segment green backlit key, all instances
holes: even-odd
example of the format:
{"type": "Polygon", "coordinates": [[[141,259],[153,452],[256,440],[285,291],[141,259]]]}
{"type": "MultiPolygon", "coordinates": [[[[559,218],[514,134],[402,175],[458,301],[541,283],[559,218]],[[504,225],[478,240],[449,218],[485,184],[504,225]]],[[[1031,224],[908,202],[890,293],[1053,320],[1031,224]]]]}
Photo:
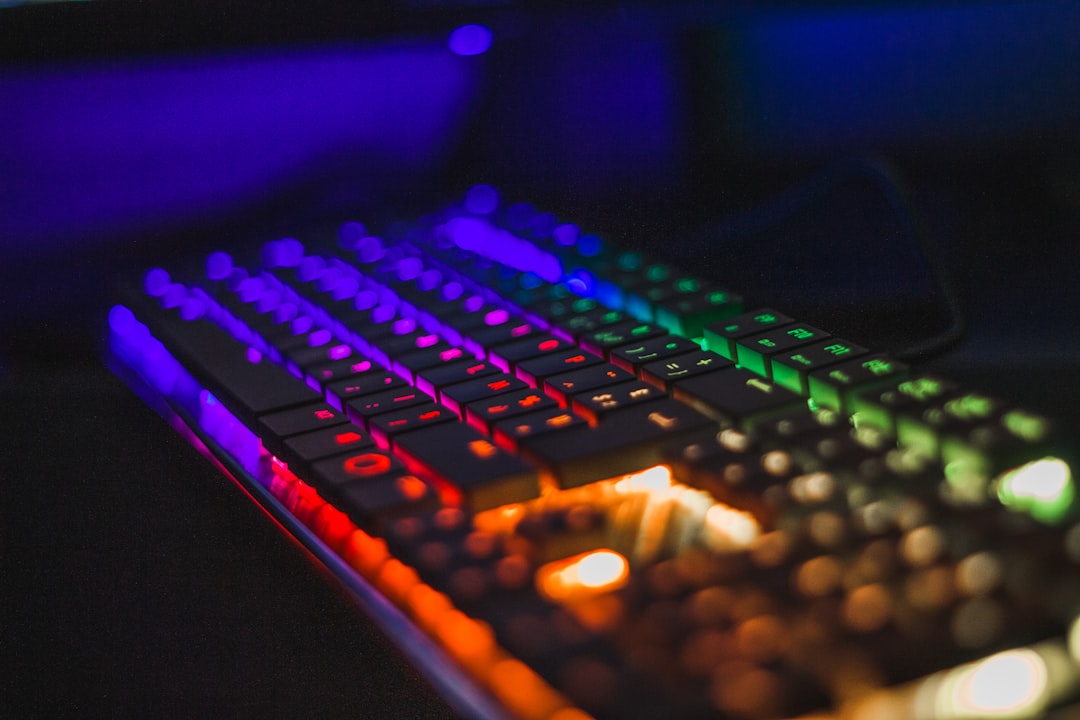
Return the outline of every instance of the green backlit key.
{"type": "Polygon", "coordinates": [[[802,395],[809,395],[809,374],[813,371],[867,354],[867,349],[850,342],[835,337],[798,348],[792,351],[780,353],[771,358],[772,379],[778,384],[802,395]]]}
{"type": "Polygon", "coordinates": [[[787,325],[795,321],[791,318],[770,308],[762,308],[707,325],[704,328],[705,348],[732,360],[736,358],[736,340],[771,329],[787,325]]]}
{"type": "Polygon", "coordinates": [[[742,297],[729,291],[714,289],[705,289],[693,293],[673,295],[656,303],[654,309],[656,323],[666,328],[672,333],[686,337],[694,338],[702,336],[705,325],[719,321],[742,311],[742,297]]]}
{"type": "Polygon", "coordinates": [[[828,338],[829,334],[811,326],[803,324],[795,324],[739,339],[736,344],[736,355],[738,364],[764,377],[772,378],[771,358],[781,353],[828,338]]]}
{"type": "Polygon", "coordinates": [[[808,386],[811,399],[817,404],[824,407],[845,412],[850,412],[850,400],[855,394],[883,387],[906,377],[910,366],[881,354],[863,357],[811,372],[808,377],[808,386]]]}
{"type": "Polygon", "coordinates": [[[938,454],[937,435],[928,419],[941,413],[941,404],[959,394],[959,388],[955,383],[930,375],[923,375],[870,391],[858,393],[851,400],[850,411],[858,416],[858,423],[865,423],[896,436],[901,443],[919,451],[929,458],[936,458],[938,454]]]}
{"type": "Polygon", "coordinates": [[[611,351],[610,358],[612,363],[630,372],[637,374],[642,366],[657,361],[686,353],[700,350],[700,345],[680,336],[663,336],[638,343],[634,343],[622,346],[611,351]]]}

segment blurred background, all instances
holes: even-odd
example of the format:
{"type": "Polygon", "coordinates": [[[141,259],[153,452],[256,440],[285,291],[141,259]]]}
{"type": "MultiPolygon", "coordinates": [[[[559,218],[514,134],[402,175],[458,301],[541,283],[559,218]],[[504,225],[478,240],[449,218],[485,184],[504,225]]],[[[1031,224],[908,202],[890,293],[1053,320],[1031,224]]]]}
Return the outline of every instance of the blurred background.
{"type": "Polygon", "coordinates": [[[114,714],[308,714],[430,717],[450,713],[292,548],[100,365],[103,318],[116,283],[149,267],[243,242],[290,235],[314,240],[345,218],[377,224],[422,213],[485,181],[506,197],[687,267],[746,295],[875,349],[921,356],[945,374],[1058,417],[1074,428],[1080,420],[1080,286],[1080,4],[1067,0],[956,2],[585,2],[482,0],[280,3],[91,0],[84,2],[0,2],[0,424],[12,491],[0,535],[15,581],[1,592],[15,616],[10,643],[26,661],[0,684],[44,717],[101,710],[114,714]]]}

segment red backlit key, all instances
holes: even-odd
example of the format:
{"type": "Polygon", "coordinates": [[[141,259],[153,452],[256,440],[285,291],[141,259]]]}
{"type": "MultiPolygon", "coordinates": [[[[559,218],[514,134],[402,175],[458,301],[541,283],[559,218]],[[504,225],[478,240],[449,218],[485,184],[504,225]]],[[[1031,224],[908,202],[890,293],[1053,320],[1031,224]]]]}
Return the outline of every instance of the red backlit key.
{"type": "Polygon", "coordinates": [[[352,399],[396,388],[406,386],[405,380],[394,374],[380,369],[366,373],[330,383],[326,387],[326,396],[329,403],[340,409],[352,399]]]}
{"type": "Polygon", "coordinates": [[[503,344],[491,350],[488,358],[495,364],[507,372],[520,361],[573,348],[567,341],[548,334],[533,334],[525,339],[503,344]]]}
{"type": "Polygon", "coordinates": [[[571,396],[614,384],[634,380],[633,375],[622,369],[606,362],[583,369],[550,377],[544,382],[544,389],[546,393],[559,399],[564,406],[568,403],[571,396]]]}
{"type": "Polygon", "coordinates": [[[584,368],[602,363],[602,359],[593,354],[577,348],[573,348],[544,355],[517,363],[515,370],[517,376],[534,386],[538,386],[543,380],[552,375],[563,373],[572,370],[584,368]]]}
{"type": "Polygon", "coordinates": [[[401,387],[356,398],[347,403],[345,410],[351,420],[366,427],[371,417],[385,413],[404,409],[418,405],[431,402],[432,398],[418,389],[408,386],[401,387]]]}
{"type": "Polygon", "coordinates": [[[354,354],[349,357],[309,367],[305,371],[305,379],[309,385],[317,389],[324,387],[329,383],[363,373],[371,372],[382,368],[377,368],[372,362],[354,354]]]}
{"type": "Polygon", "coordinates": [[[291,468],[309,466],[314,461],[374,446],[374,441],[367,431],[355,425],[350,424],[331,427],[287,438],[280,457],[287,462],[291,468]]]}
{"type": "Polygon", "coordinates": [[[394,437],[401,433],[408,432],[432,425],[451,421],[458,422],[458,418],[454,412],[447,407],[430,402],[413,406],[405,409],[382,414],[370,418],[369,425],[372,433],[381,446],[386,447],[390,445],[394,437]]]}
{"type": "Polygon", "coordinates": [[[521,437],[518,444],[526,454],[547,467],[563,488],[574,487],[646,468],[662,461],[661,452],[670,442],[684,438],[715,425],[713,421],[684,404],[667,397],[656,401],[636,405],[600,422],[596,427],[563,433],[557,432],[521,437]]]}
{"type": "Polygon", "coordinates": [[[464,413],[463,409],[466,404],[519,390],[527,390],[529,385],[517,378],[507,374],[492,375],[447,386],[440,393],[440,400],[449,407],[455,410],[461,417],[464,413]]]}
{"type": "Polygon", "coordinates": [[[573,397],[572,408],[595,424],[601,417],[640,403],[653,401],[668,397],[663,390],[639,380],[636,380],[606,387],[598,388],[593,391],[578,394],[573,397]]]}
{"type": "Polygon", "coordinates": [[[535,469],[521,459],[506,453],[474,429],[461,423],[452,423],[400,435],[395,442],[396,449],[411,470],[449,489],[471,510],[478,511],[535,498],[540,494],[535,469]]]}
{"type": "Polygon", "coordinates": [[[265,445],[273,451],[277,453],[282,446],[280,441],[286,437],[326,427],[340,425],[348,422],[346,416],[325,403],[314,403],[258,417],[257,430],[265,445]]]}
{"type": "Polygon", "coordinates": [[[527,389],[507,393],[490,398],[469,403],[466,408],[466,416],[470,423],[489,433],[494,423],[513,416],[557,406],[556,402],[539,390],[527,389]]]}
{"type": "Polygon", "coordinates": [[[352,453],[312,463],[311,484],[328,499],[333,499],[341,488],[352,482],[369,482],[380,477],[401,475],[405,472],[404,465],[387,452],[371,448],[361,448],[352,453]]]}
{"type": "Polygon", "coordinates": [[[525,414],[497,422],[493,428],[493,435],[498,445],[512,451],[516,451],[522,438],[534,436],[549,432],[553,432],[569,428],[575,428],[579,429],[586,424],[584,419],[568,410],[559,408],[551,408],[545,410],[525,414]]]}
{"type": "Polygon", "coordinates": [[[416,376],[416,385],[433,396],[437,394],[446,386],[501,373],[500,369],[485,360],[479,360],[466,353],[467,359],[461,359],[434,367],[419,371],[416,376]]]}

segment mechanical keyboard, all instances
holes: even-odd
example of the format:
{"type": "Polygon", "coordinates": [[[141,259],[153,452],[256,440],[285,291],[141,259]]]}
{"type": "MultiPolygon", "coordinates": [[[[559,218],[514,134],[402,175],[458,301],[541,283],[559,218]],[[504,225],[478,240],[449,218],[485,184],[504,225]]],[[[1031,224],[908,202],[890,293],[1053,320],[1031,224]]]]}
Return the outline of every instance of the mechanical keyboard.
{"type": "Polygon", "coordinates": [[[287,238],[146,272],[108,313],[112,367],[327,567],[463,717],[529,719],[767,717],[922,718],[1037,717],[1075,701],[1080,685],[1080,525],[1070,435],[1051,420],[858,345],[637,251],[628,250],[524,204],[503,204],[495,190],[481,184],[441,211],[376,229],[349,221],[327,242],[287,238]]]}

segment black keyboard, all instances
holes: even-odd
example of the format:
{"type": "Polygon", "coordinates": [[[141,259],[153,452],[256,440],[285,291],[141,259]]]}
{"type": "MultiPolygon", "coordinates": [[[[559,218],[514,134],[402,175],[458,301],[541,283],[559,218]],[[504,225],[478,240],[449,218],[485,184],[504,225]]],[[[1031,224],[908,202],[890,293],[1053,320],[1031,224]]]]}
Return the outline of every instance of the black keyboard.
{"type": "Polygon", "coordinates": [[[324,563],[463,717],[545,719],[839,716],[844,717],[1030,717],[1074,701],[1080,681],[1080,524],[1069,435],[1047,418],[925,372],[770,308],[750,305],[735,291],[586,233],[550,215],[501,204],[494,189],[477,185],[462,201],[425,217],[376,229],[346,222],[327,246],[289,238],[146,274],[109,313],[111,357],[118,372],[324,563]]]}

